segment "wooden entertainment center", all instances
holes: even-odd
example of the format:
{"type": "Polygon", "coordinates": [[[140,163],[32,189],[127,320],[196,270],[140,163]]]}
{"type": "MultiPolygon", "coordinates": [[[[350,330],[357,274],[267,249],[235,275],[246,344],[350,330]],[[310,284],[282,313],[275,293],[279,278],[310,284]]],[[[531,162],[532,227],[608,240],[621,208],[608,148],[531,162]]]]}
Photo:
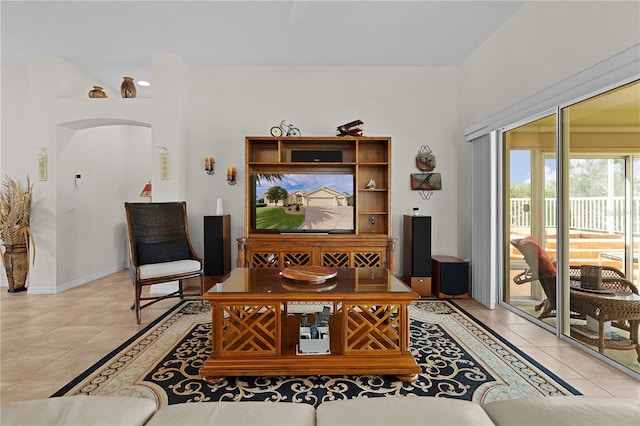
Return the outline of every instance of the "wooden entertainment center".
{"type": "Polygon", "coordinates": [[[391,139],[387,137],[348,137],[246,137],[246,160],[245,237],[238,239],[238,268],[231,271],[230,276],[203,296],[212,306],[212,351],[199,373],[210,383],[219,383],[223,376],[346,374],[393,374],[403,381],[413,381],[421,371],[409,349],[409,304],[419,296],[393,275],[395,242],[391,235],[390,168],[391,139]],[[332,272],[324,279],[311,283],[298,280],[300,274],[308,276],[314,269],[332,272]],[[319,303],[323,312],[308,313],[303,309],[319,303]],[[293,268],[312,265],[326,268],[293,268]],[[305,312],[293,312],[294,306],[305,312]]]}
{"type": "Polygon", "coordinates": [[[245,238],[238,238],[238,267],[264,267],[283,268],[296,265],[316,265],[334,267],[368,267],[385,268],[395,272],[395,241],[391,233],[391,198],[390,191],[391,137],[245,137],[246,172],[245,177],[245,238]],[[255,184],[257,176],[274,175],[287,173],[334,174],[351,174],[354,179],[354,194],[350,194],[353,207],[353,229],[345,232],[291,233],[256,229],[256,195],[255,184]]]}

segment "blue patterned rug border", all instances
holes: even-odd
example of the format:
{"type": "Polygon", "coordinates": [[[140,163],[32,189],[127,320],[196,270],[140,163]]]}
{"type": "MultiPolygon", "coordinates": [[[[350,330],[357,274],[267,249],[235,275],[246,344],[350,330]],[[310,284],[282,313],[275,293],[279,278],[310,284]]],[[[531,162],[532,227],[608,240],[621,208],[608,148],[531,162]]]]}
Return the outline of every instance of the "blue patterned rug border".
{"type": "Polygon", "coordinates": [[[448,300],[448,302],[467,316],[479,325],[486,331],[503,344],[512,350],[539,369],[559,384],[566,388],[566,390],[570,392],[574,395],[581,395],[583,394],[540,363],[507,340],[466,310],[453,300],[448,300]]]}

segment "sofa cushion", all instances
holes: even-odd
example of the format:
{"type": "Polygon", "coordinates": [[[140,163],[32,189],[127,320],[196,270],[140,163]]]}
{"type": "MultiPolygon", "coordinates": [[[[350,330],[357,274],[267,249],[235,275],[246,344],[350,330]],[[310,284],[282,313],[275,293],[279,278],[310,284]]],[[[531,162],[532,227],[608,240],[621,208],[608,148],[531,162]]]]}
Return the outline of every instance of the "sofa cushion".
{"type": "Polygon", "coordinates": [[[441,426],[480,425],[493,425],[492,421],[478,404],[468,401],[446,398],[405,396],[407,397],[376,397],[324,402],[316,409],[316,421],[318,426],[333,425],[357,426],[390,425],[437,425],[441,426]]]}
{"type": "Polygon", "coordinates": [[[183,425],[210,425],[223,426],[254,425],[267,426],[271,425],[286,426],[290,425],[313,426],[315,422],[315,410],[312,405],[303,403],[252,401],[237,402],[223,402],[209,402],[180,404],[172,405],[159,409],[146,425],[151,426],[164,425],[168,426],[183,425]]]}
{"type": "Polygon", "coordinates": [[[189,247],[187,242],[184,238],[180,240],[150,243],[141,241],[137,243],[137,257],[138,265],[150,264],[175,261],[191,258],[189,247]]]}
{"type": "Polygon", "coordinates": [[[49,425],[81,425],[85,426],[100,425],[144,425],[156,410],[156,402],[145,398],[123,397],[91,396],[80,395],[4,403],[0,408],[0,425],[32,425],[36,426],[49,425]]]}
{"type": "Polygon", "coordinates": [[[618,426],[631,425],[636,426],[640,425],[640,399],[609,397],[563,396],[494,401],[484,405],[484,409],[496,425],[522,426],[557,425],[579,425],[583,426],[592,425],[614,425],[618,426]]]}

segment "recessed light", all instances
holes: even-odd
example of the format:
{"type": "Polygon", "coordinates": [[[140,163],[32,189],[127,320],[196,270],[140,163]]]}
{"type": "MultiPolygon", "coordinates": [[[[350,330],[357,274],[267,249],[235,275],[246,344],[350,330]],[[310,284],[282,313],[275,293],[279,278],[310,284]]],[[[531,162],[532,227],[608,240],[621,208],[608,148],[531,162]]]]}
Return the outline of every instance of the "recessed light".
{"type": "Polygon", "coordinates": [[[139,86],[145,87],[149,87],[151,84],[147,81],[142,80],[138,80],[137,82],[139,86]]]}

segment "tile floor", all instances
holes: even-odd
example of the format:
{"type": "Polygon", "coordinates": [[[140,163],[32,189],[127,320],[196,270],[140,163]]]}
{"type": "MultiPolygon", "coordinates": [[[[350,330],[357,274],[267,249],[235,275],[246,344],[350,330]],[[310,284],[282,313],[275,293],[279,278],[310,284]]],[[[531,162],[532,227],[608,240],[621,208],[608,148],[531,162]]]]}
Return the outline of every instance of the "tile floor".
{"type": "MultiPolygon", "coordinates": [[[[176,299],[165,300],[143,310],[141,326],[136,324],[134,314],[129,308],[134,293],[126,270],[56,295],[32,295],[27,292],[8,294],[5,288],[0,289],[0,402],[4,402],[48,397],[152,321],[176,303],[176,299]]],[[[585,395],[608,395],[640,398],[640,382],[596,359],[533,324],[503,308],[489,310],[473,300],[460,301],[461,306],[577,389],[585,395]]]]}

